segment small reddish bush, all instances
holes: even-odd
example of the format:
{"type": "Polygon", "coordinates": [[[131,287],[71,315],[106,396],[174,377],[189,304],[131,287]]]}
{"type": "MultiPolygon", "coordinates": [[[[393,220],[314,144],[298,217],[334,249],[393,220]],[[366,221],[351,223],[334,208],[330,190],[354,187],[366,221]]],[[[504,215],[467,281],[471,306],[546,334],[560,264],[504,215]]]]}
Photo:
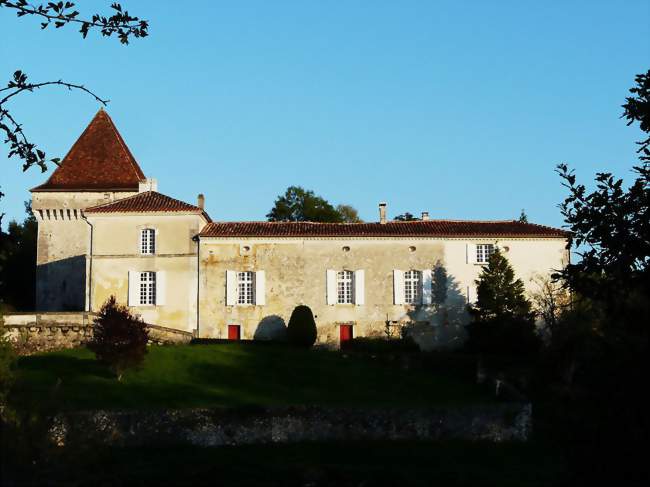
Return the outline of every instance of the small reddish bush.
{"type": "Polygon", "coordinates": [[[125,370],[141,366],[147,353],[148,331],[145,323],[140,319],[132,315],[128,308],[117,303],[115,297],[111,296],[102,307],[94,323],[94,333],[92,341],[88,344],[88,348],[95,353],[97,360],[107,365],[116,375],[119,381],[125,370]]]}

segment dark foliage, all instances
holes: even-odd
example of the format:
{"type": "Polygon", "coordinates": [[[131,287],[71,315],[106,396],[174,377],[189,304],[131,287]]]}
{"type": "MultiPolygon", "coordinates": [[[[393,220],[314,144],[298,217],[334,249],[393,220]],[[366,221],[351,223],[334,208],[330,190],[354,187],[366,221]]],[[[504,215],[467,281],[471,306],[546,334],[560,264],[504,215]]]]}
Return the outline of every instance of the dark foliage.
{"type": "Polygon", "coordinates": [[[540,341],[535,331],[534,315],[531,308],[531,303],[525,298],[523,281],[515,278],[514,271],[507,260],[497,248],[490,257],[487,265],[483,268],[477,282],[477,302],[469,308],[473,321],[468,326],[468,337],[466,345],[470,351],[477,353],[504,355],[528,355],[538,350],[540,341]]]}
{"type": "Polygon", "coordinates": [[[522,223],[529,223],[528,217],[524,209],[522,209],[519,217],[518,221],[522,223]]]}
{"type": "Polygon", "coordinates": [[[21,225],[15,221],[9,222],[8,231],[4,233],[0,228],[0,306],[8,310],[18,310],[25,311],[35,309],[35,282],[37,239],[37,222],[32,213],[30,203],[25,203],[27,216],[21,225]]]}
{"type": "Polygon", "coordinates": [[[394,219],[396,221],[419,221],[420,219],[416,217],[412,214],[409,212],[405,212],[405,213],[395,216],[394,219]]]}
{"type": "Polygon", "coordinates": [[[360,221],[356,210],[352,207],[348,205],[340,205],[336,208],[325,199],[317,195],[313,191],[297,186],[290,186],[286,191],[284,195],[278,197],[275,202],[274,206],[266,216],[269,221],[316,222],[335,223],[352,222],[356,222],[360,221]]]}
{"type": "MultiPolygon", "coordinates": [[[[15,379],[16,354],[10,342],[7,340],[1,327],[0,328],[0,424],[7,419],[9,415],[8,402],[8,396],[15,379]]],[[[0,321],[2,319],[0,314],[0,321]]]]}
{"type": "Polygon", "coordinates": [[[94,335],[92,341],[88,344],[88,348],[95,353],[97,360],[107,365],[120,379],[124,371],[130,368],[138,368],[143,362],[147,351],[148,331],[145,323],[132,315],[126,306],[117,304],[115,297],[111,296],[102,307],[94,323],[94,335]]]}
{"type": "Polygon", "coordinates": [[[408,353],[412,353],[419,352],[419,348],[410,336],[406,336],[403,338],[363,337],[356,337],[344,344],[342,348],[346,351],[377,355],[385,354],[408,353]]]}
{"type": "Polygon", "coordinates": [[[298,305],[293,311],[287,327],[287,338],[289,343],[298,347],[308,348],[312,347],[316,340],[317,336],[317,329],[313,314],[310,308],[304,305],[298,305]]]}
{"type": "MultiPolygon", "coordinates": [[[[68,24],[77,24],[84,39],[92,28],[99,30],[104,37],[117,36],[122,44],[128,44],[130,37],[141,38],[148,36],[148,22],[131,15],[118,2],[110,5],[114,15],[107,16],[95,14],[88,20],[80,19],[74,3],[69,1],[49,2],[36,5],[30,4],[25,0],[0,0],[0,8],[15,10],[17,17],[33,16],[41,19],[41,28],[45,29],[52,24],[58,29],[68,24]]],[[[17,96],[26,93],[30,93],[38,89],[49,86],[58,86],[73,90],[80,90],[92,96],[98,102],[105,105],[109,102],[101,98],[82,85],[59,80],[31,83],[24,72],[16,70],[5,88],[0,88],[0,131],[3,135],[4,143],[9,145],[8,157],[17,157],[23,161],[23,171],[37,164],[43,172],[47,170],[47,162],[58,164],[59,158],[47,158],[46,154],[27,138],[22,125],[8,108],[8,103],[17,96]]]]}
{"type": "MultiPolygon", "coordinates": [[[[650,439],[650,416],[647,409],[647,394],[642,371],[648,369],[650,322],[650,167],[650,136],[639,142],[640,165],[633,168],[636,179],[628,188],[610,173],[597,173],[593,192],[578,182],[566,164],[558,165],[558,171],[569,194],[560,207],[581,259],[556,274],[575,296],[572,308],[562,314],[544,358],[539,374],[543,376],[541,392],[544,396],[558,394],[558,412],[553,416],[557,429],[566,432],[566,440],[575,444],[575,437],[581,440],[572,451],[571,468],[580,484],[617,483],[623,478],[628,485],[645,484],[649,475],[644,446],[650,439]]],[[[636,77],[636,84],[623,106],[628,125],[637,122],[645,134],[650,134],[650,71],[636,77]]]]}
{"type": "Polygon", "coordinates": [[[26,0],[0,0],[0,8],[4,7],[15,10],[17,17],[34,16],[41,20],[40,29],[45,29],[53,23],[55,28],[61,28],[68,24],[74,24],[80,27],[79,31],[85,39],[91,29],[98,29],[104,37],[111,37],[114,33],[123,44],[128,44],[130,37],[140,38],[148,36],[148,21],[132,16],[117,2],[110,5],[114,15],[108,16],[97,14],[92,15],[91,20],[78,19],[79,13],[75,8],[75,4],[69,1],[49,2],[36,5],[29,4],[26,0]]]}

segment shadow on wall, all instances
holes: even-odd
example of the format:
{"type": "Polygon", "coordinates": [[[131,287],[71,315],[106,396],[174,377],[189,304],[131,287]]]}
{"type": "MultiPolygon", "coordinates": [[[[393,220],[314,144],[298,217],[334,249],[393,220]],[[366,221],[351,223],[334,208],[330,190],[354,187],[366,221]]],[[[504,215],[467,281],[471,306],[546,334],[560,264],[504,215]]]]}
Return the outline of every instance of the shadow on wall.
{"type": "Polygon", "coordinates": [[[412,323],[408,328],[407,332],[423,350],[461,348],[466,338],[466,326],[469,322],[469,315],[467,311],[467,300],[453,276],[449,275],[442,263],[438,262],[432,271],[432,304],[413,309],[406,313],[412,323]]]}
{"type": "Polygon", "coordinates": [[[86,257],[82,255],[64,259],[36,266],[36,311],[83,311],[85,307],[86,277],[86,257]]]}
{"type": "Polygon", "coordinates": [[[283,318],[277,315],[270,315],[263,318],[259,323],[254,333],[254,340],[277,341],[284,341],[287,337],[287,327],[283,318]]]}

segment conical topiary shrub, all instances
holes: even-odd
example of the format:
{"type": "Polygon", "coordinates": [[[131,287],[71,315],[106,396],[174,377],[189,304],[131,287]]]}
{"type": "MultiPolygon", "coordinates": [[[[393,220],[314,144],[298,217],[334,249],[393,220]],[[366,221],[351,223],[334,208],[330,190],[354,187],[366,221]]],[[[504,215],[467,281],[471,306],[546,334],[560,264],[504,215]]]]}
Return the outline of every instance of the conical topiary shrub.
{"type": "Polygon", "coordinates": [[[287,327],[287,336],[289,343],[299,347],[310,348],[315,343],[317,336],[317,329],[313,314],[310,308],[304,305],[298,305],[293,311],[287,327]]]}

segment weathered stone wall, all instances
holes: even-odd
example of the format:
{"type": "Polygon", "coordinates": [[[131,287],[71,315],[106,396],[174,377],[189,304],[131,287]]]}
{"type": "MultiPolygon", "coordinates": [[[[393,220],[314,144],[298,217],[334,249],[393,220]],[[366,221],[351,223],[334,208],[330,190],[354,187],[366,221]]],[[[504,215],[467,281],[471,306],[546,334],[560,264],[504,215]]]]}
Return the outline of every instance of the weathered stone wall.
{"type": "MultiPolygon", "coordinates": [[[[387,325],[396,330],[408,323],[419,325],[416,340],[424,350],[460,346],[464,341],[465,327],[469,318],[466,312],[466,303],[476,299],[475,281],[483,267],[467,258],[468,244],[497,243],[497,239],[388,238],[213,238],[202,237],[200,242],[199,295],[200,322],[199,337],[227,338],[227,325],[240,325],[242,339],[260,338],[266,328],[283,331],[295,306],[305,303],[313,310],[318,330],[318,343],[335,347],[339,345],[340,324],[352,324],[354,336],[383,336],[387,325]],[[394,304],[393,270],[431,270],[442,267],[446,275],[445,300],[441,306],[394,304]],[[229,306],[226,301],[226,271],[265,271],[265,303],[261,305],[229,306]],[[327,269],[356,271],[363,270],[365,275],[364,304],[327,304],[326,273],[327,269]]],[[[549,275],[552,269],[562,268],[566,263],[565,241],[561,239],[520,239],[498,240],[519,276],[532,291],[531,277],[535,275],[549,275]]]]}
{"type": "Polygon", "coordinates": [[[499,442],[506,441],[527,441],[531,432],[531,406],[527,403],[497,403],[482,406],[436,409],[379,409],[306,407],[264,408],[229,410],[206,409],[153,411],[106,411],[63,413],[55,417],[49,431],[50,441],[59,446],[109,445],[114,446],[174,445],[216,446],[315,441],[392,440],[432,440],[455,439],[499,442]]]}
{"type": "MultiPolygon", "coordinates": [[[[69,313],[16,313],[6,314],[0,318],[0,333],[5,333],[8,340],[14,344],[17,351],[21,354],[29,354],[48,351],[75,348],[81,346],[88,342],[93,336],[93,321],[96,316],[96,313],[69,313]]],[[[176,344],[189,343],[193,337],[192,333],[155,325],[148,325],[150,342],[158,344],[176,344]]]]}
{"type": "Polygon", "coordinates": [[[86,280],[91,241],[91,228],[83,218],[83,210],[88,207],[110,202],[135,194],[134,192],[82,192],[40,191],[32,193],[32,210],[38,222],[37,258],[36,307],[37,311],[82,311],[87,308],[87,284],[86,280]]]}
{"type": "Polygon", "coordinates": [[[63,313],[13,313],[3,315],[0,322],[7,338],[14,344],[18,352],[22,354],[28,354],[60,349],[74,348],[82,345],[92,338],[92,323],[95,315],[90,313],[61,312],[63,313]]]}

